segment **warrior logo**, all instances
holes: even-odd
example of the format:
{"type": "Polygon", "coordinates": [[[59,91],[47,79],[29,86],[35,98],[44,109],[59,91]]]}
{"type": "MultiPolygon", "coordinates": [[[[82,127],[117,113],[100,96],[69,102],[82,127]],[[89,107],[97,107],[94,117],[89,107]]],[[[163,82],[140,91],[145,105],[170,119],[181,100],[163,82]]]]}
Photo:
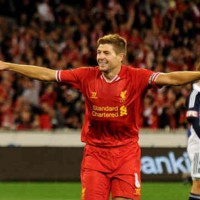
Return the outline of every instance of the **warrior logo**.
{"type": "Polygon", "coordinates": [[[91,92],[91,98],[93,99],[97,99],[97,92],[91,92]]]}

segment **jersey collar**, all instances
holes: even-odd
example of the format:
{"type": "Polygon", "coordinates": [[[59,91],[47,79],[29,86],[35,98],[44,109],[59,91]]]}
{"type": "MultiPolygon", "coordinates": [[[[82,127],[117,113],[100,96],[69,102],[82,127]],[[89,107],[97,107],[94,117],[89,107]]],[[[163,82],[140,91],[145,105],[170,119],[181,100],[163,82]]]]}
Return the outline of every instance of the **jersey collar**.
{"type": "Polygon", "coordinates": [[[107,83],[111,83],[119,80],[122,76],[123,71],[122,73],[124,67],[123,66],[125,65],[122,65],[121,69],[117,75],[111,80],[108,80],[103,74],[102,72],[101,77],[101,79],[105,80],[107,83]]]}
{"type": "Polygon", "coordinates": [[[120,78],[117,74],[112,80],[108,80],[103,74],[101,74],[101,78],[107,82],[107,83],[111,83],[120,79],[120,78]]]}

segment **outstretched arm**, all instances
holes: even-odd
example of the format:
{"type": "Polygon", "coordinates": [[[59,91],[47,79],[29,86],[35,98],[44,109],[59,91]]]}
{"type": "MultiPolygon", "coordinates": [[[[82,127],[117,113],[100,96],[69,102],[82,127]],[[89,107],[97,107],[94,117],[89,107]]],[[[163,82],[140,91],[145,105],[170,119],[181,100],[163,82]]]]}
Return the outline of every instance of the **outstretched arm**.
{"type": "Polygon", "coordinates": [[[183,85],[200,79],[200,72],[183,71],[176,72],[164,73],[159,74],[159,75],[155,81],[157,85],[183,85]]]}
{"type": "MultiPolygon", "coordinates": [[[[188,71],[176,71],[178,72],[163,73],[159,74],[159,75],[155,81],[157,85],[181,85],[185,84],[198,80],[200,80],[200,71],[194,71],[196,72],[188,71]]],[[[196,68],[200,67],[200,63],[199,62],[196,66],[196,68]]]]}
{"type": "Polygon", "coordinates": [[[40,80],[47,81],[55,81],[56,79],[56,70],[49,69],[44,67],[35,66],[31,65],[24,65],[11,63],[0,61],[0,70],[9,70],[14,72],[19,73],[27,77],[40,80]]]}

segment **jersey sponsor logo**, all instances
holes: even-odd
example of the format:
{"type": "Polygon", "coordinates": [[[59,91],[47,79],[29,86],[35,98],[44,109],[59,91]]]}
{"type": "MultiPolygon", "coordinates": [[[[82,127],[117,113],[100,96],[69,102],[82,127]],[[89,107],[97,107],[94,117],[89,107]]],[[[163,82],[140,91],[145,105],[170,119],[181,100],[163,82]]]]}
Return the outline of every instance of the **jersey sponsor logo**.
{"type": "Polygon", "coordinates": [[[92,110],[92,116],[97,117],[101,117],[99,118],[103,117],[110,118],[114,118],[119,116],[118,111],[119,110],[118,106],[99,106],[93,105],[92,110]]]}
{"type": "Polygon", "coordinates": [[[96,117],[100,117],[113,118],[119,117],[126,116],[128,112],[127,111],[127,107],[125,106],[117,107],[119,106],[99,106],[93,105],[92,110],[92,116],[96,117]]]}
{"type": "Polygon", "coordinates": [[[114,111],[118,111],[118,106],[113,106],[115,107],[111,106],[113,107],[109,106],[99,106],[93,105],[93,110],[96,111],[107,111],[111,112],[114,111]]]}
{"type": "Polygon", "coordinates": [[[127,90],[124,91],[123,90],[120,94],[120,98],[121,96],[120,101],[120,102],[124,102],[126,100],[127,90]]]}
{"type": "Polygon", "coordinates": [[[92,111],[92,116],[97,117],[101,117],[99,118],[103,117],[110,118],[114,118],[119,116],[118,113],[118,112],[109,113],[103,112],[102,113],[98,112],[92,111]]]}
{"type": "Polygon", "coordinates": [[[127,107],[125,106],[121,106],[120,109],[120,116],[124,116],[127,115],[127,107]]]}
{"type": "Polygon", "coordinates": [[[91,94],[90,98],[93,99],[97,99],[97,92],[91,92],[91,94]]]}
{"type": "Polygon", "coordinates": [[[198,117],[198,112],[197,111],[193,111],[191,110],[186,112],[186,117],[198,117]]]}

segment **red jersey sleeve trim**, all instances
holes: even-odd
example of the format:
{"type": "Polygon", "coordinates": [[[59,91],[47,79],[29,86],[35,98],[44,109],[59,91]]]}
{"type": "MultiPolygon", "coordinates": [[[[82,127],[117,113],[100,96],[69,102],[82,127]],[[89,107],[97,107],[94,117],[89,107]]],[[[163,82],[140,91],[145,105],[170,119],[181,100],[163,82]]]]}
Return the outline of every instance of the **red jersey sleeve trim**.
{"type": "Polygon", "coordinates": [[[156,81],[157,77],[162,73],[159,72],[155,72],[157,73],[153,73],[150,77],[149,80],[149,85],[153,85],[154,87],[156,85],[156,81]]]}
{"type": "Polygon", "coordinates": [[[60,75],[61,71],[59,70],[57,70],[56,73],[56,78],[57,82],[61,82],[61,78],[60,75]]]}

